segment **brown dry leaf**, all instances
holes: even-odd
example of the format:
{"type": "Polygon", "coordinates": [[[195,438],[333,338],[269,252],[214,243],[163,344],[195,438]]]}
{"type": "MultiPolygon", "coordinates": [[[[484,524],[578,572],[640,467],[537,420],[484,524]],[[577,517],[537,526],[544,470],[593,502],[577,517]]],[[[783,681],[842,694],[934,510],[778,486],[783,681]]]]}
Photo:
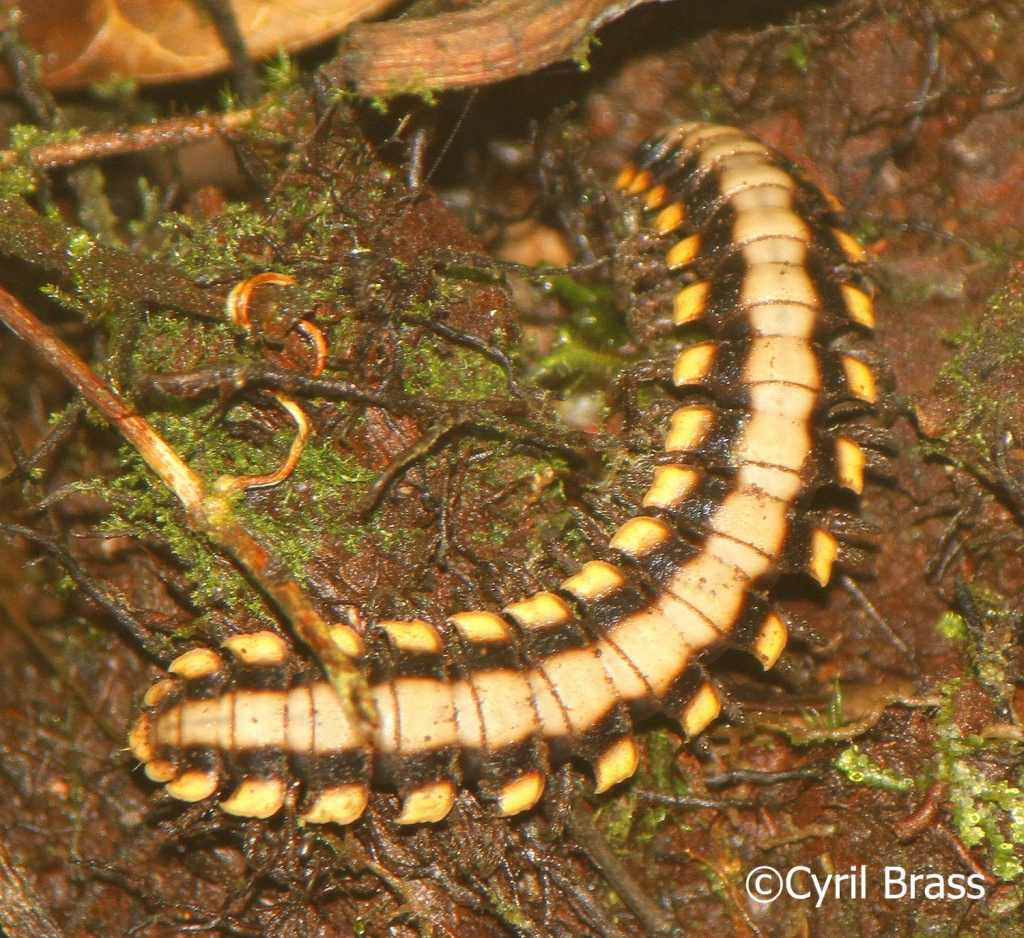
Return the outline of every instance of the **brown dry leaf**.
{"type": "MultiPolygon", "coordinates": [[[[226,69],[230,63],[212,23],[197,0],[30,0],[22,3],[22,36],[41,55],[45,85],[55,91],[79,89],[119,73],[143,83],[158,83],[198,77],[226,69]]],[[[232,0],[232,6],[251,56],[256,59],[310,46],[340,33],[353,22],[375,16],[394,4],[396,0],[232,0]]],[[[10,75],[0,69],[0,87],[10,88],[10,75]]]]}

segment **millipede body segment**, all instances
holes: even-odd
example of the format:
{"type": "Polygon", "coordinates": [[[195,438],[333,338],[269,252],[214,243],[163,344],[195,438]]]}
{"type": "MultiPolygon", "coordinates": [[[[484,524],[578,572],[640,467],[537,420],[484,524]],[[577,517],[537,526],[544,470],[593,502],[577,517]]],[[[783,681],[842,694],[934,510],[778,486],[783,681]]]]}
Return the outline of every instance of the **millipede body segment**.
{"type": "Polygon", "coordinates": [[[149,776],[176,798],[195,802],[221,794],[221,808],[236,815],[270,817],[292,798],[306,822],[348,824],[364,813],[371,784],[387,784],[402,796],[400,823],[432,822],[447,816],[462,782],[472,782],[503,816],[526,811],[540,799],[551,764],[579,756],[591,764],[598,792],[632,776],[638,764],[633,723],[657,711],[676,719],[687,735],[697,734],[720,714],[719,697],[704,675],[703,662],[727,647],[745,649],[770,669],[786,646],[787,628],[766,593],[780,573],[801,568],[824,586],[843,545],[808,508],[823,485],[861,492],[871,437],[858,422],[875,400],[874,374],[855,351],[874,321],[858,243],[836,227],[836,202],[793,173],[772,149],[734,128],[688,122],[674,127],[645,144],[617,181],[652,242],[663,247],[674,318],[690,339],[675,361],[671,378],[678,400],[642,511],[613,534],[605,559],[592,561],[562,583],[498,610],[453,614],[441,630],[424,621],[383,621],[370,626],[365,636],[346,625],[336,627],[337,641],[366,667],[379,722],[372,729],[353,722],[324,679],[301,667],[286,642],[272,632],[234,636],[220,652],[201,647],[179,657],[145,696],[145,710],[131,731],[131,748],[149,776]],[[365,654],[371,638],[381,654],[365,654]]]}

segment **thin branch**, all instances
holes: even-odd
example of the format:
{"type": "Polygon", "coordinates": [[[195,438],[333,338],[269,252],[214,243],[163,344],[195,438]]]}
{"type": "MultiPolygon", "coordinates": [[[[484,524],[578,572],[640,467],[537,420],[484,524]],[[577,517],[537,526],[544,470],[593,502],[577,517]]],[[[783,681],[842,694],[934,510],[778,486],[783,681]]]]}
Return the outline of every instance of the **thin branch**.
{"type": "Polygon", "coordinates": [[[234,9],[226,0],[201,0],[202,7],[210,17],[222,46],[229,56],[232,76],[239,95],[245,103],[252,103],[260,96],[261,84],[234,9]]]}
{"type": "Polygon", "coordinates": [[[121,296],[129,302],[151,304],[211,319],[223,319],[223,297],[197,286],[193,280],[175,268],[94,242],[84,245],[76,243],[76,233],[37,214],[21,198],[0,199],[0,242],[3,252],[73,282],[80,265],[88,265],[92,282],[102,282],[113,294],[121,296]]]}
{"type": "Polygon", "coordinates": [[[68,549],[55,541],[21,525],[0,524],[0,534],[23,539],[52,557],[64,570],[76,585],[95,603],[110,614],[122,629],[136,641],[151,655],[159,659],[160,655],[158,647],[148,638],[149,632],[126,608],[121,598],[107,594],[68,549]]]}
{"type": "MultiPolygon", "coordinates": [[[[174,147],[223,135],[228,135],[248,125],[253,120],[253,110],[240,109],[226,113],[162,120],[149,125],[130,129],[81,134],[73,139],[37,147],[28,152],[28,160],[33,167],[46,170],[77,165],[85,161],[143,152],[164,147],[174,147]]],[[[0,151],[0,169],[14,165],[23,157],[15,150],[0,151]]]]}
{"type": "Polygon", "coordinates": [[[655,902],[612,849],[596,827],[589,811],[578,802],[567,815],[567,827],[573,838],[581,847],[594,865],[605,877],[625,904],[630,908],[648,934],[653,935],[668,935],[676,932],[677,924],[674,917],[655,902]]]}
{"type": "Polygon", "coordinates": [[[41,444],[28,456],[20,459],[15,453],[17,465],[9,472],[0,477],[0,487],[28,477],[32,470],[40,466],[61,449],[77,428],[85,408],[80,402],[76,402],[62,416],[41,444]]]}

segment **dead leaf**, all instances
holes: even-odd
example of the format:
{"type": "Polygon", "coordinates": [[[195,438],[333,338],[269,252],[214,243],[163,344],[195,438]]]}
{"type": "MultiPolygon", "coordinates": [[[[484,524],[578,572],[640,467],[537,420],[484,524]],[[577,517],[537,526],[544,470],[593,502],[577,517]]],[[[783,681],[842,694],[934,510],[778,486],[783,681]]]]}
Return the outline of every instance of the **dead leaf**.
{"type": "MultiPolygon", "coordinates": [[[[30,0],[22,3],[21,35],[41,57],[45,87],[55,91],[80,89],[120,73],[142,83],[159,83],[199,77],[227,69],[230,62],[211,21],[195,0],[30,0]]],[[[314,45],[340,33],[353,22],[375,16],[394,4],[396,0],[232,0],[233,9],[251,56],[257,59],[314,45]]],[[[0,87],[11,88],[10,74],[0,70],[0,87]]]]}

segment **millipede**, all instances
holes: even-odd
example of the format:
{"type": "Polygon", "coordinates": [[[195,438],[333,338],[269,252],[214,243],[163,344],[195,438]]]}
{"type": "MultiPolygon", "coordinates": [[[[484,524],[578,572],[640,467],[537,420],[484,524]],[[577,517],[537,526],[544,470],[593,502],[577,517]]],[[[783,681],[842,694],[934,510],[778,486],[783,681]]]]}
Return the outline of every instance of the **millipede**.
{"type": "Polygon", "coordinates": [[[398,791],[400,824],[438,822],[450,813],[461,785],[469,783],[503,816],[524,813],[541,799],[551,767],[577,757],[590,764],[597,793],[633,776],[640,760],[633,728],[648,716],[663,713],[692,738],[718,717],[722,703],[704,668],[714,656],[729,648],[744,650],[770,670],[787,645],[789,629],[771,596],[779,576],[800,570],[825,587],[847,547],[841,525],[831,527],[819,494],[827,488],[861,494],[866,470],[885,455],[871,422],[879,392],[867,345],[875,319],[864,250],[840,225],[840,206],[766,145],[734,127],[684,122],[646,142],[616,180],[631,219],[661,253],[672,318],[687,339],[670,372],[675,407],[640,511],[613,534],[604,557],[590,561],[558,585],[498,609],[458,612],[437,625],[420,620],[334,626],[335,640],[366,672],[377,724],[366,727],[344,708],[327,681],[298,658],[284,639],[270,631],[232,636],[220,650],[201,646],[178,657],[144,696],[144,710],[130,732],[130,748],[149,778],[186,803],[220,797],[219,807],[234,815],[269,818],[289,803],[304,822],[350,824],[365,813],[372,785],[398,791]]]}

